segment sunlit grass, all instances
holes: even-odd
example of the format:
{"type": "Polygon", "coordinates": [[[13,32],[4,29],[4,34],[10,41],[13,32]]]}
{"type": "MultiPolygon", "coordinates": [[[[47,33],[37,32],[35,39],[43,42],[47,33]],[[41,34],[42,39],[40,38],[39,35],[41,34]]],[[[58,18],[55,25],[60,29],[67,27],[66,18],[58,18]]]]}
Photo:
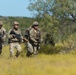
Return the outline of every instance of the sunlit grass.
{"type": "MultiPolygon", "coordinates": [[[[31,58],[26,57],[25,53],[26,54],[25,52],[23,57],[22,54],[23,56],[23,53],[17,58],[16,59],[12,58],[13,59],[9,58],[9,48],[10,47],[6,46],[3,48],[3,52],[1,56],[0,57],[0,75],[76,75],[76,70],[75,72],[76,68],[76,55],[74,54],[69,53],[71,54],[51,54],[53,55],[49,54],[50,55],[43,53],[45,54],[41,53],[39,55],[30,57],[31,58]]],[[[23,49],[24,51],[24,47],[22,44],[23,49]]]]}

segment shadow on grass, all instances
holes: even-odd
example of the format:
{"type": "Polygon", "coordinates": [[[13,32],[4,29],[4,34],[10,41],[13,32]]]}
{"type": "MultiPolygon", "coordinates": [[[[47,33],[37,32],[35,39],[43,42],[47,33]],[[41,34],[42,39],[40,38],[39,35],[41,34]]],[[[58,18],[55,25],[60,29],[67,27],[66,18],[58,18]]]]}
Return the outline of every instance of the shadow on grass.
{"type": "MultiPolygon", "coordinates": [[[[52,45],[41,45],[41,49],[39,50],[39,52],[44,54],[67,54],[67,53],[72,53],[73,52],[73,53],[76,53],[76,52],[75,52],[76,50],[74,50],[74,48],[63,46],[61,45],[52,46],[52,45]]],[[[75,49],[76,49],[76,48],[75,49]]]]}
{"type": "Polygon", "coordinates": [[[71,50],[69,48],[58,45],[57,46],[47,45],[42,45],[40,50],[39,51],[40,53],[47,54],[60,54],[61,53],[62,54],[67,53],[71,50]]]}
{"type": "Polygon", "coordinates": [[[54,54],[59,53],[62,48],[61,46],[57,46],[47,45],[41,45],[41,49],[39,51],[40,53],[49,54],[54,54]]]}

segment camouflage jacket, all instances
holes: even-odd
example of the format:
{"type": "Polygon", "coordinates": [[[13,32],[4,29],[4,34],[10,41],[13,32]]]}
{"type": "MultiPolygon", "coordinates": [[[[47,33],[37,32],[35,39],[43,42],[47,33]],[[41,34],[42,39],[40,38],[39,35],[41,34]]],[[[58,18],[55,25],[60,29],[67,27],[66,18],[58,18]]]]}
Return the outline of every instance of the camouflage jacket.
{"type": "Polygon", "coordinates": [[[14,29],[10,29],[8,33],[8,35],[9,43],[14,42],[19,42],[19,39],[15,37],[12,36],[16,34],[19,35],[18,37],[21,39],[23,38],[20,30],[18,30],[20,29],[16,30],[13,28],[14,29]],[[13,31],[15,33],[10,33],[13,31]]]}
{"type": "Polygon", "coordinates": [[[29,32],[30,40],[34,42],[38,42],[38,39],[40,42],[41,38],[41,33],[40,29],[36,30],[33,28],[31,28],[29,32]]]}
{"type": "Polygon", "coordinates": [[[1,35],[3,40],[6,36],[6,29],[2,27],[0,30],[0,37],[1,35]]]}

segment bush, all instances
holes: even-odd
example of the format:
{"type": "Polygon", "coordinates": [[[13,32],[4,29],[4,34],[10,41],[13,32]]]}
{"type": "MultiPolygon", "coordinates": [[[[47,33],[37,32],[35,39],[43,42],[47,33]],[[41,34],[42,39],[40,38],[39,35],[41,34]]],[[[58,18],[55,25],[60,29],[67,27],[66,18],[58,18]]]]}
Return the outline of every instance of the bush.
{"type": "Polygon", "coordinates": [[[46,45],[42,45],[40,51],[40,53],[49,54],[54,54],[58,53],[62,50],[62,46],[58,46],[46,45]]]}

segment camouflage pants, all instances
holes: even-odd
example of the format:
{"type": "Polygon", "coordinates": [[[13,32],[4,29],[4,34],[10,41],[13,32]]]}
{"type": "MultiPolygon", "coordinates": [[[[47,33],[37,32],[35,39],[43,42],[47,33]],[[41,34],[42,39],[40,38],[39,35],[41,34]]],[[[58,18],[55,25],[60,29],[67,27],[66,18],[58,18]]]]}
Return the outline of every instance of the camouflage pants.
{"type": "Polygon", "coordinates": [[[10,56],[14,56],[14,50],[16,47],[17,53],[16,54],[21,52],[21,47],[19,43],[10,43],[10,56]]]}
{"type": "Polygon", "coordinates": [[[35,46],[28,42],[27,45],[28,51],[31,53],[37,54],[37,50],[38,52],[37,47],[38,46],[35,46]]]}

